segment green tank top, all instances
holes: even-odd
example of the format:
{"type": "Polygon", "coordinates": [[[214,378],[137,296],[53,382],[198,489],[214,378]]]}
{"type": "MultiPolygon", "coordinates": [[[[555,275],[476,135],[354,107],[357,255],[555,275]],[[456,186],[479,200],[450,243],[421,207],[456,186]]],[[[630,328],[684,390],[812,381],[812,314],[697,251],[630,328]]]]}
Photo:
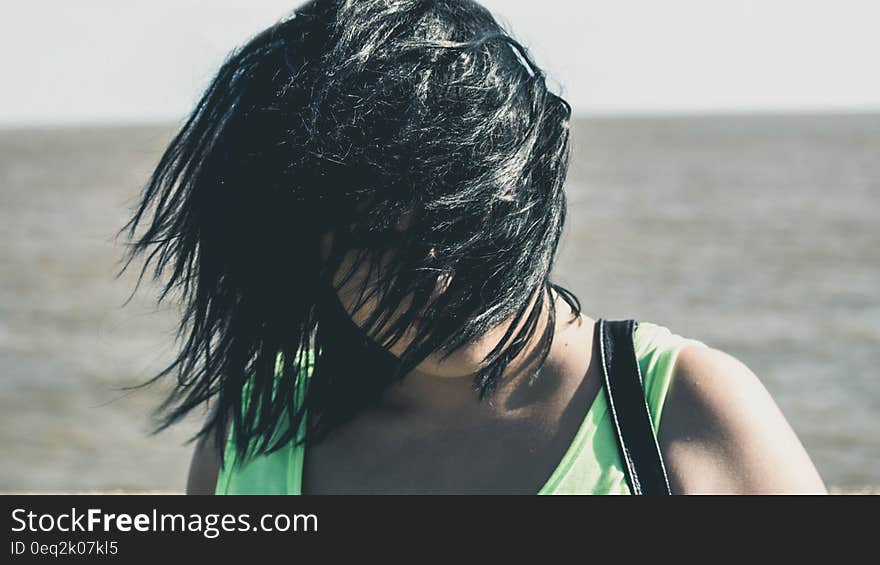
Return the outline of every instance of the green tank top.
{"type": "MultiPolygon", "coordinates": [[[[600,389],[564,456],[537,494],[630,494],[607,405],[606,393],[600,389]]],[[[231,433],[226,445],[224,466],[219,471],[215,494],[300,494],[305,447],[289,445],[270,454],[252,457],[246,461],[237,461],[231,433]]],[[[703,342],[673,334],[666,327],[641,321],[634,331],[635,350],[646,391],[646,397],[655,432],[659,430],[665,399],[678,353],[687,344],[706,346],[703,342]]],[[[313,365],[307,364],[308,376],[313,365]]]]}

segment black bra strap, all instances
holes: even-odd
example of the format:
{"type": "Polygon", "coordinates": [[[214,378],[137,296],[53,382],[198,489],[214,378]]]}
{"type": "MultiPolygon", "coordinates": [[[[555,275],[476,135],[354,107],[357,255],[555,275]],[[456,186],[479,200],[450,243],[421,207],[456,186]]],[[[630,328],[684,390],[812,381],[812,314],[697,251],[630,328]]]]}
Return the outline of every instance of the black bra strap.
{"type": "Polygon", "coordinates": [[[599,319],[598,326],[605,390],[630,489],[635,494],[669,495],[671,492],[645,397],[644,386],[635,353],[633,334],[636,324],[635,320],[608,321],[599,319]]]}

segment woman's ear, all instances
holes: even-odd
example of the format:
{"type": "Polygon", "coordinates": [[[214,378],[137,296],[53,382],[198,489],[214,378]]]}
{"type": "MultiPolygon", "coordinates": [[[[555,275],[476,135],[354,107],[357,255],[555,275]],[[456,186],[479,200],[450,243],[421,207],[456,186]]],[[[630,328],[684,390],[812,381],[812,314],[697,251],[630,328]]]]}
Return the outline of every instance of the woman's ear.
{"type": "Polygon", "coordinates": [[[404,232],[408,230],[411,226],[414,220],[414,206],[410,205],[407,209],[402,215],[398,222],[396,226],[397,231],[404,232]]]}
{"type": "Polygon", "coordinates": [[[334,235],[333,232],[327,232],[321,236],[321,253],[322,261],[326,261],[329,257],[332,247],[334,235]]]}

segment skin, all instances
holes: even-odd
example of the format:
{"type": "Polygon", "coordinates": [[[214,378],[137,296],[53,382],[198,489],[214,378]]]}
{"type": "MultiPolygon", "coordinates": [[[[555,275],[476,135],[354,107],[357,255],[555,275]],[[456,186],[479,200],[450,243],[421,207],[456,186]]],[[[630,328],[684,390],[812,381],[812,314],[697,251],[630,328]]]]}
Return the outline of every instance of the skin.
{"type": "MultiPolygon", "coordinates": [[[[379,406],[367,410],[322,443],[308,448],[304,466],[303,493],[534,493],[542,486],[561,459],[601,387],[600,360],[592,344],[595,320],[585,315],[576,318],[563,300],[556,300],[556,333],[550,355],[535,386],[527,386],[522,368],[539,343],[537,336],[510,366],[492,404],[479,404],[470,386],[482,358],[504,333],[509,321],[444,360],[432,355],[401,382],[388,390],[379,406]]],[[[756,375],[740,361],[720,350],[688,345],[680,353],[668,393],[658,437],[673,494],[734,494],[827,493],[824,483],[794,431],[756,375]]],[[[186,491],[192,494],[213,494],[220,463],[210,436],[196,444],[186,491]]],[[[373,303],[354,313],[353,304],[366,272],[365,268],[337,293],[355,323],[363,324],[373,303]]],[[[404,339],[391,349],[399,354],[408,342],[404,339]]],[[[325,254],[332,242],[332,233],[324,238],[325,254]]],[[[549,320],[549,304],[542,311],[543,324],[549,320]]],[[[439,280],[438,293],[449,283],[439,280]]]]}
{"type": "Polygon", "coordinates": [[[802,444],[767,390],[756,375],[738,359],[718,349],[690,346],[680,352],[666,402],[671,411],[665,412],[657,436],[673,492],[712,494],[736,493],[745,494],[827,494],[826,487],[802,444]]]}

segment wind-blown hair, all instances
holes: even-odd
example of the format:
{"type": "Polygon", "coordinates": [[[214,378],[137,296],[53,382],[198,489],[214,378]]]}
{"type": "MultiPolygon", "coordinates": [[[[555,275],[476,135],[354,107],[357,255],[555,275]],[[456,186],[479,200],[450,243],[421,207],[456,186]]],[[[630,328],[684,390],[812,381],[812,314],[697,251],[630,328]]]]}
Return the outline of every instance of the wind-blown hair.
{"type": "MultiPolygon", "coordinates": [[[[318,442],[435,351],[447,355],[512,317],[513,321],[476,376],[473,387],[481,400],[491,397],[504,370],[536,332],[552,287],[580,314],[578,298],[549,279],[567,211],[563,186],[568,166],[570,105],[548,90],[543,72],[482,6],[467,0],[314,0],[252,39],[230,55],[159,161],[128,224],[121,230],[130,240],[124,270],[140,255],[146,256],[137,284],[151,268],[154,280],[167,277],[158,301],[177,294],[184,308],[177,336],[182,345],[176,359],[150,382],[176,372],[178,384],[158,410],[160,432],[206,402],[216,408],[196,437],[232,424],[238,455],[272,452],[290,441],[318,442]],[[378,270],[378,252],[394,251],[376,286],[362,289],[361,299],[379,299],[379,306],[363,327],[356,326],[341,308],[332,285],[345,253],[357,249],[358,264],[378,270]],[[418,315],[423,317],[413,342],[399,358],[388,351],[418,315]],[[410,294],[412,307],[393,324],[383,325],[410,294]],[[330,231],[335,234],[329,258],[321,256],[321,237],[330,231]],[[448,289],[431,299],[440,275],[451,275],[448,289]],[[298,410],[293,396],[297,386],[306,391],[298,410]],[[412,220],[404,234],[396,230],[405,214],[412,220]],[[306,434],[293,437],[303,422],[306,434]]],[[[537,376],[551,348],[555,316],[551,309],[532,377],[537,376]]]]}

